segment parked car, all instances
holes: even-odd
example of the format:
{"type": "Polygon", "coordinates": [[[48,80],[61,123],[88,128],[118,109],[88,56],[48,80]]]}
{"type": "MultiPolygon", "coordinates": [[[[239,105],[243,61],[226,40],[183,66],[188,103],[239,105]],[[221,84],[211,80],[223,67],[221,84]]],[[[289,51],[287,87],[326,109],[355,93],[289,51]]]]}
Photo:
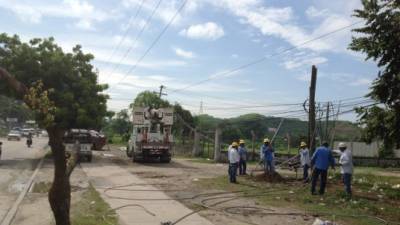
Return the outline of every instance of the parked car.
{"type": "Polygon", "coordinates": [[[24,128],[22,130],[21,129],[22,137],[28,137],[30,133],[32,135],[33,135],[37,132],[35,132],[35,129],[31,128],[24,128]]]}
{"type": "Polygon", "coordinates": [[[13,140],[20,141],[21,139],[21,133],[19,131],[15,130],[11,130],[8,134],[7,136],[7,140],[9,141],[13,140]]]}
{"type": "Polygon", "coordinates": [[[80,129],[72,129],[65,133],[64,138],[64,143],[66,147],[66,152],[73,152],[77,141],[79,141],[80,148],[78,152],[78,160],[81,161],[85,159],[89,162],[93,161],[92,160],[92,142],[90,134],[88,130],[80,129]]]}
{"type": "Polygon", "coordinates": [[[94,150],[102,150],[102,148],[106,145],[107,141],[106,137],[105,135],[98,132],[94,130],[89,130],[89,132],[91,137],[92,145],[93,143],[92,148],[94,150]]]}

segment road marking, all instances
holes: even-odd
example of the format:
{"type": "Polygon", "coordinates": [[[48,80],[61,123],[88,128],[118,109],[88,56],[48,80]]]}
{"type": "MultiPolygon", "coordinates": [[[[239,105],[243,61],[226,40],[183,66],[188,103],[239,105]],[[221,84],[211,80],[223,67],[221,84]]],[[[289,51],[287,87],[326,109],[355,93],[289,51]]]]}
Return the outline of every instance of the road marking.
{"type": "Polygon", "coordinates": [[[1,225],[11,225],[11,224],[14,219],[19,207],[25,196],[29,190],[32,185],[33,181],[36,176],[38,172],[42,166],[45,157],[43,156],[37,166],[34,172],[31,176],[27,184],[14,203],[10,210],[9,210],[4,218],[0,224],[1,225]]]}

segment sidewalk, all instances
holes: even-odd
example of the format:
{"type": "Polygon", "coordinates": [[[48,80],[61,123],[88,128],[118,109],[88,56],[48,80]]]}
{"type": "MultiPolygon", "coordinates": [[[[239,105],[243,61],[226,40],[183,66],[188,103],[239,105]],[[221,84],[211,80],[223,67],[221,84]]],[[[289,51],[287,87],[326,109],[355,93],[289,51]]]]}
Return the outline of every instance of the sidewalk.
{"type": "MultiPolygon", "coordinates": [[[[133,206],[118,209],[117,212],[121,225],[159,225],[163,222],[174,222],[180,218],[192,212],[192,210],[175,200],[128,200],[120,198],[147,199],[172,199],[167,195],[152,185],[136,185],[137,184],[148,184],[147,182],[116,165],[95,163],[89,164],[82,164],[82,168],[89,178],[93,186],[101,195],[104,200],[113,208],[117,208],[128,204],[133,206]],[[105,188],[125,185],[134,184],[133,186],[121,187],[117,190],[108,190],[105,194],[105,188]],[[131,191],[133,190],[140,190],[138,191],[131,191]]],[[[196,213],[178,223],[178,225],[214,225],[196,213]]]]}

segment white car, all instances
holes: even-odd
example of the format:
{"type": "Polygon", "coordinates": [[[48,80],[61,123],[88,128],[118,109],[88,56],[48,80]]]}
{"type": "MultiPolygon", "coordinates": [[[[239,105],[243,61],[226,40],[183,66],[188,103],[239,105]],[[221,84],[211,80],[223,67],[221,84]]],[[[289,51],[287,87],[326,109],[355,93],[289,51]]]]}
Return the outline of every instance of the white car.
{"type": "Polygon", "coordinates": [[[21,139],[21,133],[19,131],[15,130],[11,130],[8,134],[7,136],[7,140],[9,141],[13,140],[20,141],[21,139]]]}

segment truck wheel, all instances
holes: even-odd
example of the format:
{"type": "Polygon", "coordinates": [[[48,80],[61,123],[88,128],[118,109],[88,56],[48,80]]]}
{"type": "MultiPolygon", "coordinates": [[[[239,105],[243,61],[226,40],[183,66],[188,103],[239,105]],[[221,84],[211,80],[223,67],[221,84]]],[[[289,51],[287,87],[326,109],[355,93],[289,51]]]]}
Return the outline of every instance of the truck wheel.
{"type": "Polygon", "coordinates": [[[92,156],[88,156],[87,159],[88,162],[91,162],[92,160],[92,156]]]}
{"type": "Polygon", "coordinates": [[[169,156],[165,156],[167,157],[162,157],[160,158],[160,162],[165,163],[170,163],[171,159],[171,157],[169,156]]]}
{"type": "Polygon", "coordinates": [[[129,151],[129,145],[126,150],[127,157],[130,157],[128,158],[133,157],[132,151],[129,151]]]}

